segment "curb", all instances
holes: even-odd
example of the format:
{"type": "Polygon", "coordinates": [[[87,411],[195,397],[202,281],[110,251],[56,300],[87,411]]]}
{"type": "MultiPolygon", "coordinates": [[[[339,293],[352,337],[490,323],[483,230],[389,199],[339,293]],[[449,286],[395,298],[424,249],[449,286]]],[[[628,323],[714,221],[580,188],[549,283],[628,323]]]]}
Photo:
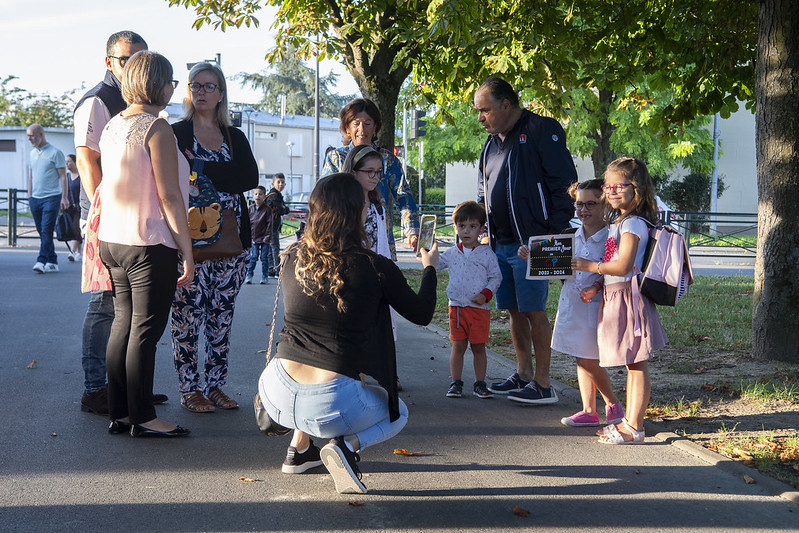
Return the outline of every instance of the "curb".
{"type": "MultiPolygon", "coordinates": [[[[744,476],[748,476],[766,492],[799,505],[799,492],[788,484],[761,473],[755,469],[737,461],[725,457],[674,433],[665,431],[655,433],[652,439],[671,445],[690,454],[746,483],[744,476]]],[[[577,403],[582,401],[578,390],[568,385],[551,379],[552,385],[556,387],[558,395],[577,403]]],[[[511,371],[515,371],[515,366],[511,360],[487,348],[487,356],[496,364],[506,367],[511,371]]],[[[448,340],[448,332],[432,324],[423,327],[448,340]]],[[[657,424],[649,421],[647,425],[651,428],[657,424]]]]}

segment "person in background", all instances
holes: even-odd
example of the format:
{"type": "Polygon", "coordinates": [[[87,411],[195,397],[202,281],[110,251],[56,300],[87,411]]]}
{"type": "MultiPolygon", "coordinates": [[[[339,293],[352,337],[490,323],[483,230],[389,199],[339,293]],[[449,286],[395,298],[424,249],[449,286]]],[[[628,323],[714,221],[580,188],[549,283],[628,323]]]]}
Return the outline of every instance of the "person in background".
{"type": "Polygon", "coordinates": [[[28,195],[30,208],[40,239],[40,247],[37,260],[33,267],[33,271],[38,274],[59,272],[53,236],[57,217],[60,209],[66,210],[69,206],[65,158],[63,152],[46,141],[44,130],[40,124],[33,124],[27,128],[27,137],[33,147],[29,155],[28,195]]]}
{"type": "Polygon", "coordinates": [[[258,186],[258,167],[247,139],[242,131],[230,126],[225,76],[216,65],[204,62],[195,64],[189,73],[183,120],[172,125],[181,152],[189,162],[196,158],[204,160],[204,171],[219,193],[222,208],[234,211],[243,252],[237,256],[199,261],[196,265],[196,275],[190,285],[178,287],[173,302],[171,320],[172,341],[182,406],[193,413],[209,413],[217,409],[235,409],[239,404],[222,391],[227,379],[231,329],[236,299],[246,275],[251,249],[251,228],[244,193],[258,186]],[[204,384],[200,383],[198,364],[200,354],[204,354],[204,384]],[[200,330],[204,333],[204,341],[200,347],[200,330]]]}
{"type": "MultiPolygon", "coordinates": [[[[386,208],[386,219],[393,222],[393,213],[395,204],[399,206],[401,211],[401,221],[403,234],[408,240],[408,245],[415,250],[418,241],[419,225],[419,215],[416,203],[412,195],[400,162],[390,151],[377,146],[375,139],[382,126],[381,115],[376,105],[370,99],[358,98],[345,105],[340,112],[340,129],[345,140],[350,141],[339,148],[328,153],[322,172],[322,176],[342,171],[344,162],[350,150],[355,146],[370,145],[382,155],[383,167],[380,180],[377,187],[386,208]]],[[[396,261],[396,252],[393,232],[390,228],[388,235],[392,259],[396,261]]]]}
{"type": "Polygon", "coordinates": [[[270,246],[271,250],[269,267],[269,277],[278,278],[281,260],[280,257],[280,239],[282,224],[282,217],[290,212],[290,208],[285,204],[282,192],[286,186],[286,181],[283,173],[277,173],[273,175],[272,183],[272,187],[268,193],[265,201],[267,206],[271,209],[272,215],[272,222],[270,242],[270,246]]]}
{"type": "Polygon", "coordinates": [[[288,249],[281,279],[284,298],[284,323],[276,353],[262,373],[259,382],[260,398],[269,416],[279,424],[295,429],[283,468],[284,473],[301,473],[321,463],[329,470],[338,493],[367,493],[361,478],[358,452],[394,436],[405,426],[408,416],[407,406],[399,399],[396,388],[396,354],[389,315],[389,305],[411,322],[422,325],[430,322],[435,308],[437,245],[421,252],[423,269],[419,293],[409,287],[399,268],[390,260],[364,248],[366,208],[363,187],[352,174],[338,173],[321,179],[310,194],[308,224],[302,238],[288,249]],[[376,379],[380,386],[366,385],[358,378],[361,372],[376,379]],[[314,445],[311,436],[330,440],[321,450],[314,445]]]}
{"type": "Polygon", "coordinates": [[[104,130],[100,143],[103,165],[103,183],[99,197],[102,208],[97,232],[100,258],[110,274],[115,314],[107,349],[108,397],[110,422],[108,432],[114,434],[129,432],[132,437],[183,437],[189,434],[188,430],[157,417],[153,403],[152,386],[157,345],[166,326],[176,285],[186,286],[194,278],[194,264],[187,218],[189,183],[189,167],[179,155],[174,135],[166,120],[158,117],[171,98],[177,82],[172,79],[172,66],[161,54],[144,50],[134,54],[129,60],[122,79],[122,93],[129,106],[109,121],[104,130]]]}
{"type": "Polygon", "coordinates": [[[271,209],[265,204],[266,194],[266,188],[259,185],[253,192],[253,202],[249,207],[248,211],[252,232],[252,248],[245,284],[251,284],[256,265],[260,258],[262,273],[260,284],[268,284],[270,265],[269,257],[271,252],[270,241],[272,234],[273,217],[271,209]]]}
{"type": "MultiPolygon", "coordinates": [[[[70,210],[80,211],[81,183],[79,173],[76,164],[76,158],[75,154],[70,154],[66,156],[66,167],[68,174],[70,210]]],[[[82,240],[74,240],[66,242],[70,251],[67,259],[71,262],[77,261],[80,262],[82,258],[81,252],[82,246],[82,240]]]]}

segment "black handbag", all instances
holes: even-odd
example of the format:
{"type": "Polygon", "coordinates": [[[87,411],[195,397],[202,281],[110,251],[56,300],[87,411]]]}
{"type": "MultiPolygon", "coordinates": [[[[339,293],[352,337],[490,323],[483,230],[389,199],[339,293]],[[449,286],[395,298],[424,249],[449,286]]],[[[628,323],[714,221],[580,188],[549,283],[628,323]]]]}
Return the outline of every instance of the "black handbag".
{"type": "Polygon", "coordinates": [[[66,209],[60,211],[56,221],[56,239],[63,242],[81,240],[80,221],[80,207],[72,205],[66,209]]]}
{"type": "MultiPolygon", "coordinates": [[[[257,424],[260,430],[264,435],[271,436],[282,436],[293,430],[291,428],[287,428],[279,424],[271,418],[262,403],[259,392],[256,392],[254,399],[254,410],[257,424]]],[[[273,344],[275,324],[282,277],[284,269],[281,266],[277,286],[269,339],[269,343],[266,358],[266,365],[268,365],[271,358],[273,344]]]]}

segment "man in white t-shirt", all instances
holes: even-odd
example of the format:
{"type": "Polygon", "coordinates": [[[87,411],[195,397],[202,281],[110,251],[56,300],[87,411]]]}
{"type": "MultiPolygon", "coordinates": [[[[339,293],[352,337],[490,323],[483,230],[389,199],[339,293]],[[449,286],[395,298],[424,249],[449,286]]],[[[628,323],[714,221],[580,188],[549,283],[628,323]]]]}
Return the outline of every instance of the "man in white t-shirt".
{"type": "MultiPolygon", "coordinates": [[[[138,51],[147,50],[147,44],[140,35],[130,31],[121,31],[110,36],[106,45],[105,65],[107,70],[103,81],[88,91],[77,104],[74,114],[74,141],[76,149],[77,165],[81,180],[81,219],[84,226],[93,196],[102,179],[99,142],[104,128],[109,120],[127,107],[121,93],[121,81],[123,69],[129,58],[138,51]]],[[[111,291],[94,291],[92,295],[83,326],[82,363],[85,375],[85,389],[81,401],[81,409],[104,416],[108,414],[105,356],[106,348],[114,315],[113,299],[111,291]]],[[[167,399],[165,395],[154,395],[154,403],[163,403],[167,399]]]]}

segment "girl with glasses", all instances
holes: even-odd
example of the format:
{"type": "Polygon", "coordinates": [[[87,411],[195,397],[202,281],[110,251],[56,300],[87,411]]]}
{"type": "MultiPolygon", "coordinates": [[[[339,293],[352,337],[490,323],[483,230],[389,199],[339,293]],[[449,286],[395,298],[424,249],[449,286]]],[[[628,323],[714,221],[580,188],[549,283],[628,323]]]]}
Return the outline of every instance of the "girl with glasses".
{"type": "Polygon", "coordinates": [[[653,224],[657,221],[657,210],[653,183],[645,164],[635,158],[625,157],[613,161],[606,170],[604,187],[606,204],[605,215],[610,225],[603,258],[599,260],[574,256],[572,263],[573,269],[585,272],[592,272],[604,276],[604,291],[598,326],[599,363],[602,367],[626,365],[627,371],[626,417],[616,424],[609,424],[598,433],[602,444],[635,444],[645,442],[644,417],[650,395],[648,361],[654,351],[665,346],[668,340],[653,303],[639,292],[631,279],[641,271],[649,235],[647,220],[653,224]]]}

